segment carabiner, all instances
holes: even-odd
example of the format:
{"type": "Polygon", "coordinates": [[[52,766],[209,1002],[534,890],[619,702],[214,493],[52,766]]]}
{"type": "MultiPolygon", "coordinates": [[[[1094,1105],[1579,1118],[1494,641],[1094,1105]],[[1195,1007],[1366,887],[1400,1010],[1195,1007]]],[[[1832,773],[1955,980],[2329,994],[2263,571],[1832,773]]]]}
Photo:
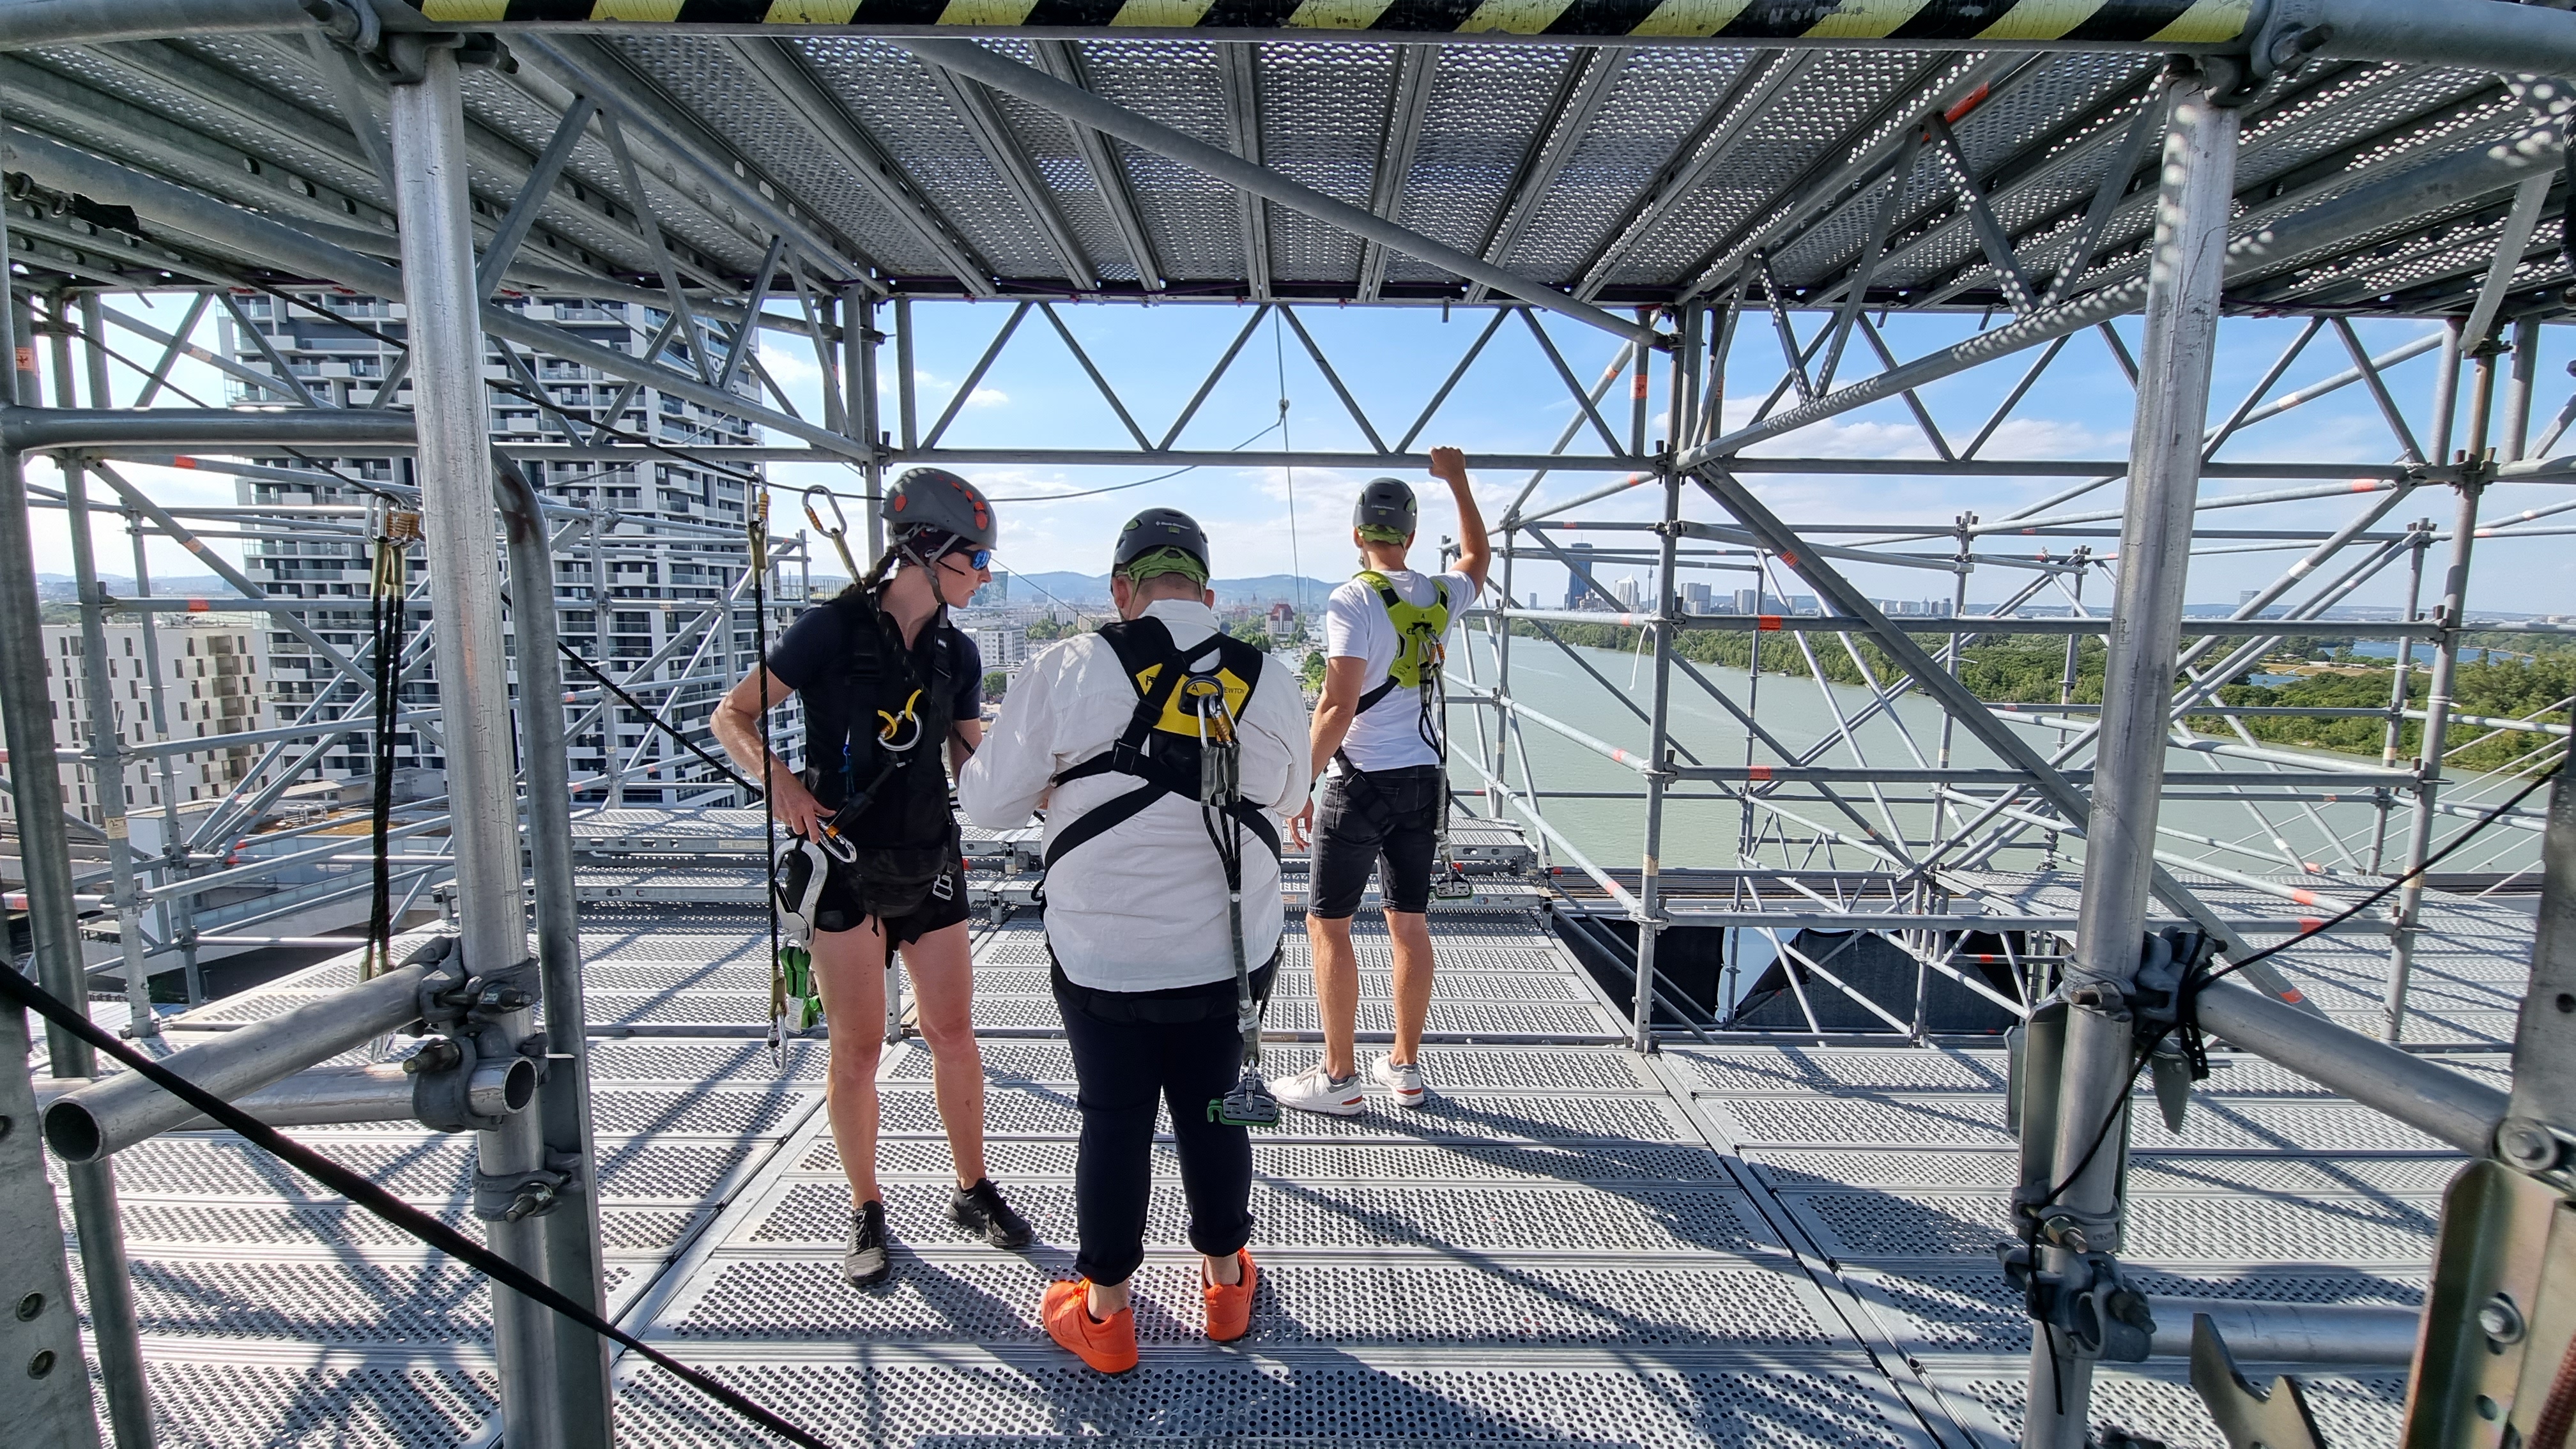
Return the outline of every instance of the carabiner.
{"type": "Polygon", "coordinates": [[[860,571],[846,541],[848,525],[837,496],[819,483],[804,490],[803,506],[810,525],[830,541],[853,579],[858,578],[860,571]],[[816,511],[813,500],[819,494],[833,514],[836,526],[826,526],[816,511]]]}
{"type": "Polygon", "coordinates": [[[838,831],[836,827],[827,823],[822,828],[820,835],[812,843],[834,860],[846,865],[855,863],[857,856],[857,847],[838,831]]]}
{"type": "Polygon", "coordinates": [[[899,714],[882,710],[875,711],[884,722],[879,731],[879,743],[891,753],[906,753],[920,743],[923,727],[915,709],[924,690],[916,688],[899,714]],[[911,728],[910,737],[897,744],[895,738],[908,723],[911,728]]]}

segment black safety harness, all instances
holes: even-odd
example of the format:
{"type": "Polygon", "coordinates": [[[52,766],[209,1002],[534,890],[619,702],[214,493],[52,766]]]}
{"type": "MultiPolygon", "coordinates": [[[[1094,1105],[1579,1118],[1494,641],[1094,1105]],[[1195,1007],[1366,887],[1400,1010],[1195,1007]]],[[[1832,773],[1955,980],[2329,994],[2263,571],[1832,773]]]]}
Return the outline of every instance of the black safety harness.
{"type": "MultiPolygon", "coordinates": [[[[1194,710],[1182,701],[1185,681],[1232,675],[1248,690],[1258,679],[1264,656],[1255,646],[1219,632],[1185,654],[1160,621],[1148,616],[1103,627],[1098,634],[1114,651],[1140,698],[1127,726],[1110,751],[1070,767],[1053,777],[1055,785],[1106,774],[1132,776],[1143,783],[1083,814],[1048,844],[1043,864],[1050,869],[1069,852],[1128,821],[1165,795],[1201,802],[1203,763],[1194,710]]],[[[1238,798],[1220,808],[1263,841],[1276,859],[1281,850],[1279,834],[1263,810],[1238,798]]]]}

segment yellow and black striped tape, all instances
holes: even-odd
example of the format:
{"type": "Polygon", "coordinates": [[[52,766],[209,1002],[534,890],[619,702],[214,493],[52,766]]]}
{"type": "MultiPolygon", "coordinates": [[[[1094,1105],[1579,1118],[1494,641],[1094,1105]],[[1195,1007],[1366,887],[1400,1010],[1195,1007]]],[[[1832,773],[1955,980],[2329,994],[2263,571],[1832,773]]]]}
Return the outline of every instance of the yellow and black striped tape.
{"type": "Polygon", "coordinates": [[[1008,28],[1367,32],[1783,39],[2161,43],[2182,46],[2222,44],[2240,38],[2250,22],[2254,0],[412,0],[429,20],[464,24],[618,22],[670,25],[992,29],[1008,28]]]}

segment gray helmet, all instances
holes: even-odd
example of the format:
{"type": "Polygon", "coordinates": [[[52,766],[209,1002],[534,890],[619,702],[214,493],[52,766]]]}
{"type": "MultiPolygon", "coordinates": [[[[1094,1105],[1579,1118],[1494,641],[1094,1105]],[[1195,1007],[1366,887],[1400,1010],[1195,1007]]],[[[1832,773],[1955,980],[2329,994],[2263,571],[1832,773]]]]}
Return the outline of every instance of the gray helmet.
{"type": "Polygon", "coordinates": [[[1354,509],[1353,527],[1362,530],[1390,530],[1408,539],[1416,532],[1418,513],[1414,491],[1408,484],[1396,478],[1381,476],[1370,481],[1364,488],[1354,509]]]}
{"type": "Polygon", "coordinates": [[[1113,572],[1124,572],[1131,563],[1160,549],[1178,549],[1197,561],[1204,572],[1209,566],[1209,548],[1203,529],[1188,514],[1168,507],[1155,507],[1144,510],[1129,520],[1118,534],[1113,553],[1113,572]]]}
{"type": "Polygon", "coordinates": [[[891,534],[900,537],[920,529],[936,529],[980,549],[994,548],[996,533],[991,506],[975,486],[947,470],[920,466],[906,471],[895,480],[883,498],[881,516],[891,534]]]}

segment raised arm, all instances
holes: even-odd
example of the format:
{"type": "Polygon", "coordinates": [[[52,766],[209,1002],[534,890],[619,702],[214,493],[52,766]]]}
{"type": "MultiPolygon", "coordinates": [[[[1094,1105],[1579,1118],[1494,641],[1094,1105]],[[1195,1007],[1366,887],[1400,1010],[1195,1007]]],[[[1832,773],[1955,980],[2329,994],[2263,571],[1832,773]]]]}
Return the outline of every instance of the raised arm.
{"type": "Polygon", "coordinates": [[[1484,590],[1491,560],[1491,546],[1470,483],[1463,450],[1444,446],[1432,449],[1429,472],[1449,484],[1459,517],[1461,555],[1457,569],[1474,583],[1480,594],[1484,590]]]}

